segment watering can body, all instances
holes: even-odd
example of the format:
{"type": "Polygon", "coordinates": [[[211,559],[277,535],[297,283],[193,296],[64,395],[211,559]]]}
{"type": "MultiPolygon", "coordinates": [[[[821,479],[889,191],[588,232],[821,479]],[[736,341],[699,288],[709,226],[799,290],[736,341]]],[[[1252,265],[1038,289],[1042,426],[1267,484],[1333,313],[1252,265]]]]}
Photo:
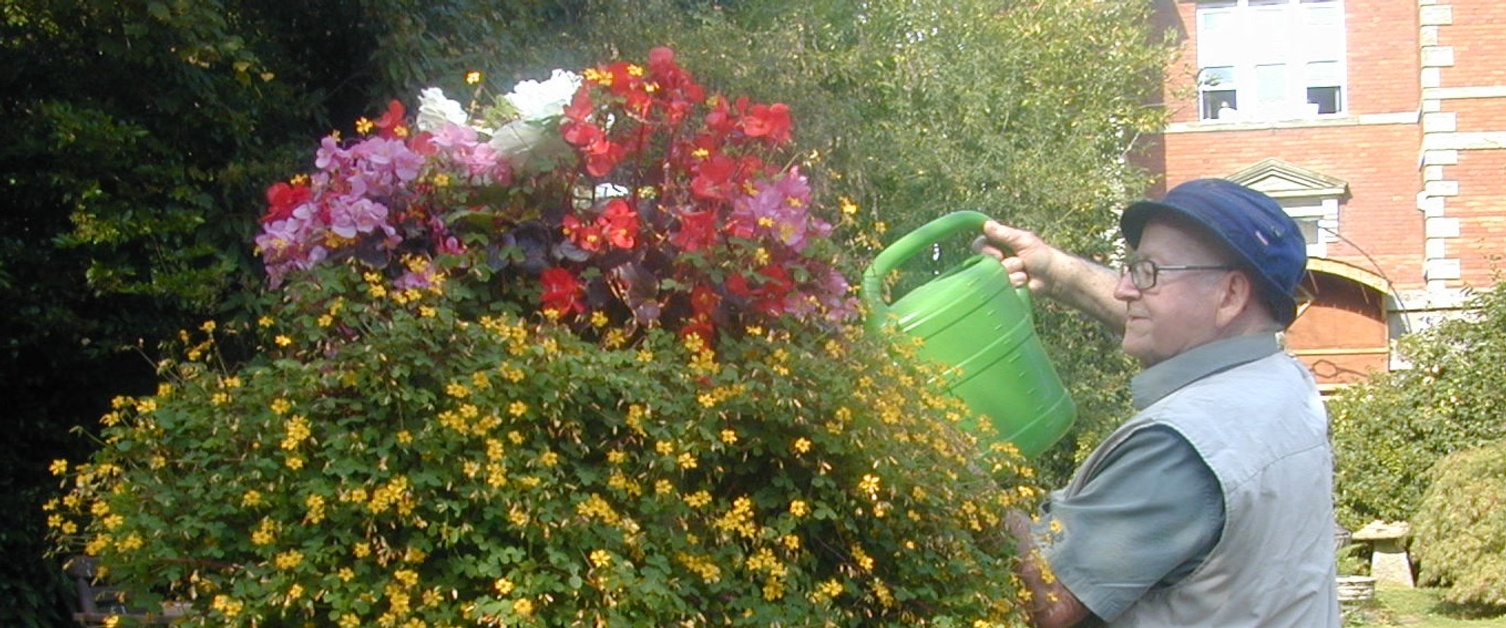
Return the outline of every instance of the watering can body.
{"type": "Polygon", "coordinates": [[[949,391],[992,425],[995,438],[1014,444],[1027,458],[1038,454],[1060,439],[1076,418],[1076,409],[1035,332],[1031,299],[1027,287],[1013,288],[1001,264],[984,254],[971,257],[890,303],[883,296],[883,277],[917,253],[930,250],[944,238],[964,230],[978,231],[989,218],[980,212],[966,211],[945,215],[898,240],[876,257],[863,276],[862,297],[868,308],[868,328],[876,332],[891,324],[902,334],[923,340],[918,357],[949,367],[945,382],[949,391]]]}

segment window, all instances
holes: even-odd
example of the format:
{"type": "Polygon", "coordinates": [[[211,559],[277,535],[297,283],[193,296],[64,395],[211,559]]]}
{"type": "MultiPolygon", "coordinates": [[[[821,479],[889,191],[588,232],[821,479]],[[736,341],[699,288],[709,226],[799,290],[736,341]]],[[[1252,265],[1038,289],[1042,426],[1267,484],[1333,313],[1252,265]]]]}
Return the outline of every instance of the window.
{"type": "Polygon", "coordinates": [[[1199,2],[1196,11],[1199,115],[1201,120],[1283,120],[1344,112],[1345,41],[1342,0],[1225,0],[1199,2]]]}

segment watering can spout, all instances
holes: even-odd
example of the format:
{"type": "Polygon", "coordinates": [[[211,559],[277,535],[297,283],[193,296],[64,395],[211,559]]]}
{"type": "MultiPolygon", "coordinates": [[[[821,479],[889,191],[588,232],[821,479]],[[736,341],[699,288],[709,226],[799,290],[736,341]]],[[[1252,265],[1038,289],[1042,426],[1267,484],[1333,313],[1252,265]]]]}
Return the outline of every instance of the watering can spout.
{"type": "Polygon", "coordinates": [[[929,250],[945,238],[965,230],[979,231],[989,217],[973,210],[947,214],[902,237],[879,254],[863,274],[861,292],[868,311],[867,327],[876,334],[891,325],[901,334],[923,340],[918,357],[947,366],[946,389],[966,403],[975,415],[991,424],[992,433],[979,435],[1011,443],[1027,457],[1037,455],[1061,438],[1076,418],[1076,409],[1035,332],[1032,301],[1027,287],[1013,288],[1001,264],[986,255],[974,255],[892,302],[884,299],[884,277],[918,253],[929,250]]]}

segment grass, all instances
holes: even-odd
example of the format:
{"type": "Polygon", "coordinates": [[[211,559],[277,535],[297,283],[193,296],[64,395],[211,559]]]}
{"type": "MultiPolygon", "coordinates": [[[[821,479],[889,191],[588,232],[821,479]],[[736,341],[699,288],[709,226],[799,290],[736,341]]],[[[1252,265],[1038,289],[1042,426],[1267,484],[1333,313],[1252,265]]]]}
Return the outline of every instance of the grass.
{"type": "Polygon", "coordinates": [[[1375,600],[1345,608],[1345,625],[1353,627],[1460,628],[1506,628],[1506,614],[1484,615],[1443,602],[1440,598],[1441,590],[1432,588],[1407,588],[1391,586],[1382,586],[1377,588],[1375,600]]]}

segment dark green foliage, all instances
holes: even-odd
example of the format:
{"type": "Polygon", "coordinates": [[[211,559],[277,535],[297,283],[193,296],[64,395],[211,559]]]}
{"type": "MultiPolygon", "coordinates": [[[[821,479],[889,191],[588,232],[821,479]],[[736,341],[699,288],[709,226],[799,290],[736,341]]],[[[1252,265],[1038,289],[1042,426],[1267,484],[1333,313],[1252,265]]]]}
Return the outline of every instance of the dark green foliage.
{"type": "Polygon", "coordinates": [[[1433,482],[1424,494],[1414,522],[1415,538],[1412,551],[1420,566],[1421,580],[1426,584],[1440,584],[1449,587],[1443,595],[1444,601],[1465,606],[1493,608],[1498,612],[1506,609],[1506,442],[1499,442],[1488,446],[1454,453],[1440,461],[1429,476],[1433,482]]]}
{"type": "Polygon", "coordinates": [[[558,8],[514,3],[506,10],[475,2],[292,2],[245,0],[12,0],[0,7],[0,100],[0,199],[0,383],[10,435],[0,447],[0,556],[0,625],[50,625],[65,621],[67,591],[53,583],[56,565],[42,562],[40,503],[52,485],[44,471],[53,458],[81,459],[88,448],[68,429],[96,418],[112,395],[148,392],[154,377],[150,356],[160,340],[205,317],[245,318],[247,298],[264,282],[249,248],[264,186],[301,166],[309,140],[353,119],[417,79],[415,66],[402,67],[378,52],[431,51],[408,62],[422,64],[440,57],[469,60],[514,53],[522,39],[506,35],[512,25],[535,27],[560,16],[558,8]]]}
{"type": "Polygon", "coordinates": [[[1506,439],[1506,424],[1501,420],[1500,409],[1506,406],[1506,386],[1502,386],[1502,365],[1506,359],[1506,291],[1494,289],[1476,295],[1469,305],[1475,312],[1402,339],[1399,349],[1412,368],[1394,371],[1342,391],[1329,402],[1336,459],[1336,503],[1342,524],[1352,529],[1374,520],[1410,520],[1417,512],[1429,480],[1427,472],[1444,455],[1506,439]]]}

